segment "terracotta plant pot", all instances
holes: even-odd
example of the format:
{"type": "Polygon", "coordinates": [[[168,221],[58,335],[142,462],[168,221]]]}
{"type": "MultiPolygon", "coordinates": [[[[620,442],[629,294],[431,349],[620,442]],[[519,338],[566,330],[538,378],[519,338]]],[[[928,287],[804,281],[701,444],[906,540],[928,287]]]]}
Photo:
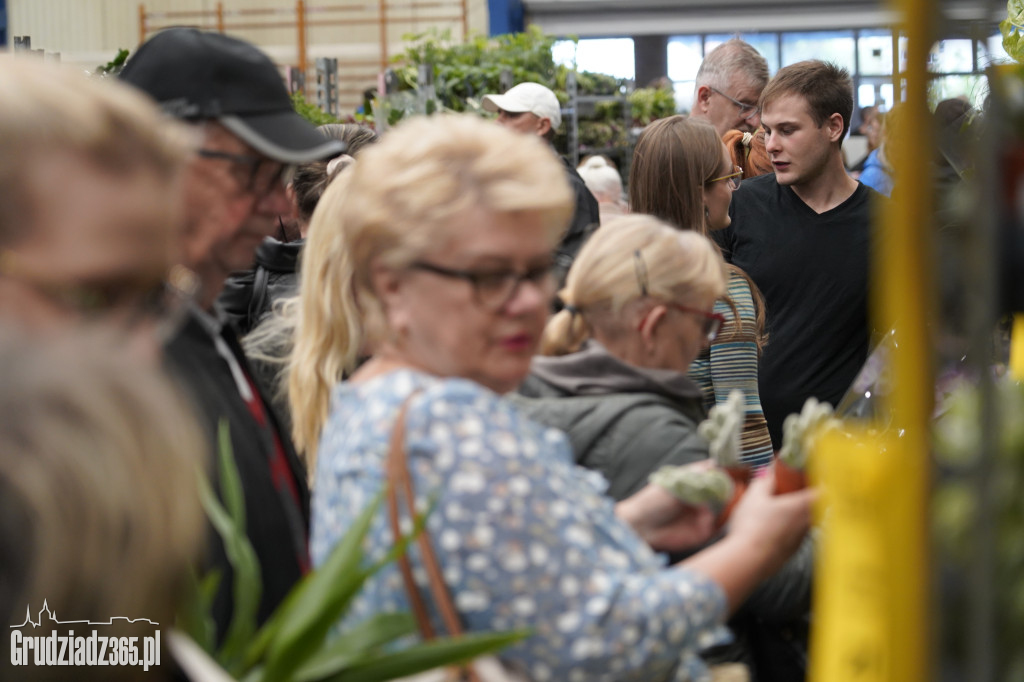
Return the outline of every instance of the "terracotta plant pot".
{"type": "Polygon", "coordinates": [[[773,464],[775,480],[775,494],[783,494],[804,489],[807,485],[807,479],[806,472],[802,469],[797,469],[790,466],[779,459],[775,459],[773,464]]]}
{"type": "Polygon", "coordinates": [[[716,519],[716,530],[722,527],[727,521],[733,509],[745,492],[749,485],[752,478],[752,470],[748,467],[737,466],[735,467],[725,467],[724,470],[730,477],[734,484],[734,491],[733,496],[716,519]]]}

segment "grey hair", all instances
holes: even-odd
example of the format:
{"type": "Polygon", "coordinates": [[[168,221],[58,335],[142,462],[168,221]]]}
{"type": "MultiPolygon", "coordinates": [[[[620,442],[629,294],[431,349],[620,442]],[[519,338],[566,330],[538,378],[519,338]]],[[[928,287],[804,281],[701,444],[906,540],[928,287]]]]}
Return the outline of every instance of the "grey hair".
{"type": "Polygon", "coordinates": [[[706,86],[724,89],[728,87],[731,77],[736,73],[742,73],[750,85],[759,91],[763,89],[769,80],[769,69],[766,59],[750,44],[738,38],[733,38],[715,48],[705,57],[696,75],[696,87],[706,86]]]}

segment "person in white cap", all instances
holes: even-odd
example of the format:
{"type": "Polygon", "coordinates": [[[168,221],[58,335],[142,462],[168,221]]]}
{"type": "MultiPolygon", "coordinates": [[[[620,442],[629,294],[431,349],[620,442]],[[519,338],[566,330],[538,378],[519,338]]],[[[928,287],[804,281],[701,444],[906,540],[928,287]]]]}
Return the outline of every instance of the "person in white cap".
{"type": "MultiPolygon", "coordinates": [[[[561,106],[554,92],[539,83],[525,82],[515,86],[502,95],[490,94],[483,97],[483,109],[498,114],[497,124],[520,133],[538,135],[551,144],[556,131],[561,125],[561,106]]],[[[575,209],[572,221],[556,252],[556,261],[559,271],[559,280],[564,282],[564,277],[583,243],[600,225],[599,204],[576,170],[570,163],[563,158],[567,176],[575,195],[575,209]]]]}

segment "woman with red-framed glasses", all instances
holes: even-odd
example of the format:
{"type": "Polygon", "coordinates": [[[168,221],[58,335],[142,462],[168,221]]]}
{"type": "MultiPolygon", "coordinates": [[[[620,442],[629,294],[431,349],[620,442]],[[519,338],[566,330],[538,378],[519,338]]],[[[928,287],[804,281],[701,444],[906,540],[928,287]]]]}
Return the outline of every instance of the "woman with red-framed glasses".
{"type": "Polygon", "coordinates": [[[726,266],[715,244],[695,232],[678,230],[651,216],[632,214],[608,222],[584,246],[570,270],[565,286],[558,294],[565,307],[549,321],[541,341],[542,357],[534,358],[530,374],[515,397],[534,419],[568,432],[577,462],[601,472],[609,482],[609,495],[620,500],[645,485],[648,475],[662,465],[688,463],[708,459],[708,445],[695,429],[705,416],[702,389],[686,375],[697,355],[715,340],[726,319],[713,308],[725,291],[726,266]]]}
{"type": "MultiPolygon", "coordinates": [[[[664,465],[694,464],[708,459],[708,444],[696,431],[705,414],[702,391],[686,372],[695,358],[714,341],[727,318],[713,309],[725,291],[728,270],[715,244],[693,230],[679,230],[651,216],[634,214],[605,223],[582,248],[559,295],[564,307],[548,323],[541,341],[542,357],[534,358],[531,371],[512,400],[536,421],[560,429],[568,435],[577,464],[599,471],[608,482],[607,493],[617,500],[628,499],[644,486],[650,475],[664,465]]],[[[759,619],[785,623],[799,615],[809,602],[814,542],[807,540],[781,573],[759,587],[740,620],[731,623],[742,635],[737,647],[720,653],[720,661],[749,661],[750,651],[742,638],[761,633],[759,619]]]]}

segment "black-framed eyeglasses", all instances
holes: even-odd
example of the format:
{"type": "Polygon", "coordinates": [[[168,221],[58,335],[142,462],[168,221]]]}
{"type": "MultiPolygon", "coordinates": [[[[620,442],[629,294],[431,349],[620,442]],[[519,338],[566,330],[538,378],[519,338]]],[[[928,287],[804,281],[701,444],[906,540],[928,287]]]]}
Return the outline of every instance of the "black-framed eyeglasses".
{"type": "Polygon", "coordinates": [[[725,98],[734,104],[739,108],[739,116],[743,119],[748,121],[755,116],[760,115],[761,111],[759,107],[755,104],[746,103],[738,100],[713,87],[708,86],[711,91],[725,98]]]}
{"type": "Polygon", "coordinates": [[[667,302],[666,305],[681,312],[693,314],[703,317],[703,326],[702,330],[708,343],[713,342],[717,337],[726,319],[722,314],[710,312],[685,306],[672,302],[667,302]]]}
{"type": "Polygon", "coordinates": [[[740,166],[734,166],[734,172],[708,180],[706,184],[709,184],[723,180],[728,180],[731,189],[736,190],[741,185],[743,170],[740,166]]]}
{"type": "Polygon", "coordinates": [[[217,150],[203,148],[198,150],[198,155],[203,158],[226,160],[237,165],[249,168],[249,174],[244,186],[246,192],[259,196],[264,196],[274,189],[275,185],[287,186],[294,177],[296,166],[291,164],[283,164],[263,157],[243,154],[238,154],[217,150]]]}
{"type": "Polygon", "coordinates": [[[444,277],[463,280],[469,282],[473,289],[474,295],[479,304],[491,310],[499,310],[514,298],[523,282],[529,282],[547,295],[553,295],[555,287],[555,280],[552,263],[535,266],[522,271],[508,269],[498,270],[474,270],[450,268],[423,261],[415,261],[408,267],[444,277]]]}

